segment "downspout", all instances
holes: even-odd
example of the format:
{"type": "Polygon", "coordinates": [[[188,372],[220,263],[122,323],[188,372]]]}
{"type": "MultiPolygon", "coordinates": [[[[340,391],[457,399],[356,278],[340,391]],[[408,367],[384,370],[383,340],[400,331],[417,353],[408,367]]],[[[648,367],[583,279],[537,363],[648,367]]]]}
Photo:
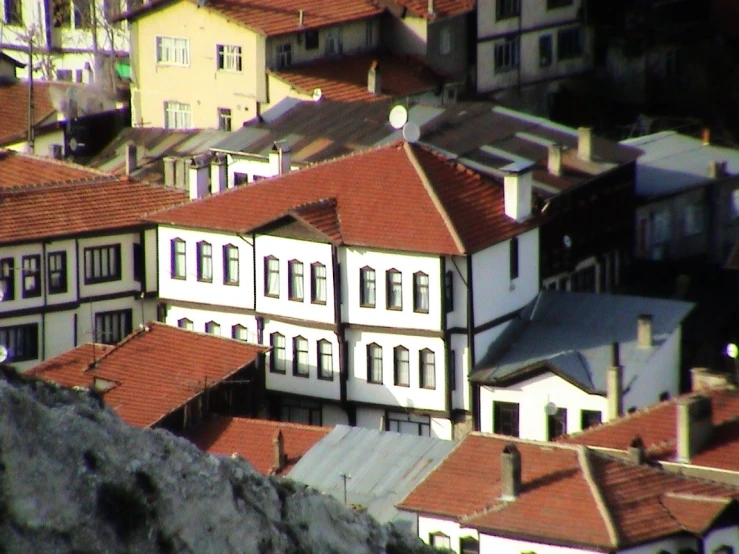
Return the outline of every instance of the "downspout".
{"type": "Polygon", "coordinates": [[[521,52],[522,44],[521,46],[522,38],[522,24],[523,10],[521,5],[519,5],[518,30],[518,36],[517,38],[519,46],[518,47],[518,53],[517,78],[517,84],[518,94],[520,97],[522,88],[521,77],[522,73],[521,66],[521,52]]]}
{"type": "Polygon", "coordinates": [[[263,329],[264,327],[263,318],[257,314],[257,298],[256,261],[257,263],[256,254],[256,238],[254,233],[251,234],[251,242],[241,234],[237,233],[237,236],[248,245],[252,248],[252,259],[253,263],[252,265],[253,301],[253,306],[255,314],[255,319],[257,327],[257,344],[263,344],[263,329]]]}
{"type": "Polygon", "coordinates": [[[444,346],[445,372],[446,376],[445,401],[445,410],[450,420],[452,419],[452,390],[451,385],[453,377],[452,377],[450,357],[450,338],[447,331],[446,286],[445,276],[446,274],[445,256],[441,255],[440,260],[440,327],[442,333],[444,346]]]}
{"type": "Polygon", "coordinates": [[[478,407],[479,387],[468,380],[475,363],[475,342],[474,327],[475,322],[474,313],[472,256],[467,254],[467,315],[468,347],[469,353],[468,362],[467,380],[469,384],[470,404],[475,431],[480,431],[479,411],[478,407]]]}
{"type": "Polygon", "coordinates": [[[356,416],[354,411],[349,405],[347,388],[348,373],[347,362],[347,358],[345,350],[345,327],[342,321],[341,306],[342,291],[341,286],[341,277],[338,259],[338,247],[333,244],[331,248],[332,258],[333,294],[335,331],[338,343],[339,369],[340,401],[342,406],[347,414],[350,425],[356,425],[356,416]]]}
{"type": "Polygon", "coordinates": [[[39,265],[40,276],[43,298],[43,307],[41,313],[42,336],[43,338],[41,344],[41,360],[45,360],[46,344],[46,316],[48,296],[47,285],[47,244],[44,240],[42,243],[42,258],[39,265]]]}

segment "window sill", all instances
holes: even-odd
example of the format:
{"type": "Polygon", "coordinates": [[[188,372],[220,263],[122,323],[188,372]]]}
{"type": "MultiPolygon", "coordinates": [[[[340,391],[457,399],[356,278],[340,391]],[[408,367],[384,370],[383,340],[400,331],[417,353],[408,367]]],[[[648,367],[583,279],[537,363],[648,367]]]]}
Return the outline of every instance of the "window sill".
{"type": "Polygon", "coordinates": [[[301,296],[300,298],[296,297],[291,297],[287,300],[294,302],[300,302],[300,303],[304,302],[304,300],[301,296]]]}
{"type": "Polygon", "coordinates": [[[284,375],[286,375],[286,370],[282,370],[270,368],[270,373],[284,375]]]}
{"type": "Polygon", "coordinates": [[[375,381],[367,380],[368,385],[369,384],[378,385],[383,385],[383,382],[379,381],[375,381]]]}
{"type": "Polygon", "coordinates": [[[212,284],[213,281],[212,278],[208,279],[204,278],[198,278],[197,281],[203,283],[207,283],[212,284]]]}
{"type": "Polygon", "coordinates": [[[374,304],[361,304],[360,302],[360,307],[363,308],[375,309],[376,305],[374,304]]]}
{"type": "Polygon", "coordinates": [[[398,387],[409,388],[410,388],[410,384],[394,383],[394,386],[398,387]]]}
{"type": "Polygon", "coordinates": [[[310,374],[306,374],[295,372],[293,372],[293,376],[295,377],[307,379],[310,377],[310,374]]]}
{"type": "Polygon", "coordinates": [[[37,298],[41,297],[41,293],[40,291],[36,292],[25,292],[24,290],[22,297],[24,299],[37,298]]]}
{"type": "Polygon", "coordinates": [[[429,313],[429,310],[427,309],[414,309],[413,311],[414,313],[427,314],[429,313]]]}
{"type": "Polygon", "coordinates": [[[420,388],[423,390],[436,390],[436,386],[435,385],[433,386],[421,386],[420,388]]]}
{"type": "Polygon", "coordinates": [[[387,306],[387,308],[386,309],[390,311],[402,311],[402,306],[387,306]]]}
{"type": "Polygon", "coordinates": [[[163,62],[159,61],[155,63],[157,67],[172,67],[189,68],[191,64],[182,64],[171,62],[163,62]]]}
{"type": "Polygon", "coordinates": [[[186,276],[172,275],[171,274],[171,279],[174,280],[179,280],[184,281],[186,280],[186,276]]]}
{"type": "Polygon", "coordinates": [[[84,279],[84,284],[87,285],[91,285],[119,281],[121,280],[121,276],[114,276],[116,277],[97,279],[84,279]]]}
{"type": "Polygon", "coordinates": [[[323,376],[319,375],[318,378],[320,380],[324,381],[333,382],[334,380],[334,379],[333,375],[329,376],[323,376]]]}
{"type": "Polygon", "coordinates": [[[279,299],[279,294],[272,294],[264,292],[264,297],[270,298],[279,299]]]}
{"type": "Polygon", "coordinates": [[[515,19],[520,17],[520,14],[511,14],[509,15],[500,15],[496,16],[496,22],[506,21],[511,19],[515,19]]]}
{"type": "Polygon", "coordinates": [[[237,281],[234,281],[230,282],[223,282],[224,286],[239,286],[239,282],[237,281]]]}
{"type": "Polygon", "coordinates": [[[324,300],[311,300],[311,304],[318,305],[325,305],[328,303],[324,300]]]}
{"type": "Polygon", "coordinates": [[[50,289],[49,291],[49,295],[62,294],[68,293],[67,288],[63,288],[65,289],[53,289],[55,290],[50,289]]]}

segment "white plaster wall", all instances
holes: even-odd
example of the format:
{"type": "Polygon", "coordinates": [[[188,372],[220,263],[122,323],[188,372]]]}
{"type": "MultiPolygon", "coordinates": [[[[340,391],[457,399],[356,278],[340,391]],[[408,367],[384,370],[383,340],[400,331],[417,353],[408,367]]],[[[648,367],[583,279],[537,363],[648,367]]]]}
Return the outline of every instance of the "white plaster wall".
{"type": "Polygon", "coordinates": [[[716,529],[708,533],[704,540],[704,552],[709,553],[713,553],[714,550],[722,546],[732,546],[736,551],[739,546],[739,526],[735,525],[734,526],[716,529]]]}
{"type": "Polygon", "coordinates": [[[453,293],[453,310],[447,313],[447,328],[458,327],[462,327],[466,328],[467,324],[467,258],[459,256],[447,256],[445,263],[445,269],[453,275],[452,281],[453,293]]]}
{"type": "Polygon", "coordinates": [[[387,26],[384,32],[385,44],[393,51],[401,54],[419,56],[425,57],[427,50],[428,22],[425,18],[416,17],[408,15],[405,18],[391,17],[386,20],[387,26]]]}
{"type": "Polygon", "coordinates": [[[257,235],[256,240],[256,288],[257,300],[256,307],[260,313],[271,313],[304,320],[317,321],[334,324],[334,287],[331,244],[264,235],[257,235]],[[265,257],[271,255],[279,259],[280,271],[280,285],[279,298],[268,297],[264,295],[265,289],[264,282],[265,276],[264,263],[265,257]],[[311,303],[311,267],[312,263],[320,263],[326,266],[326,292],[327,298],[325,305],[311,303]],[[288,264],[292,259],[303,263],[304,278],[303,283],[303,301],[289,300],[289,277],[288,264]]]}
{"type": "Polygon", "coordinates": [[[93,341],[94,315],[98,313],[130,309],[132,313],[132,330],[144,322],[156,320],[157,299],[140,299],[132,296],[94,302],[83,302],[76,310],[78,320],[77,335],[77,344],[83,344],[93,341]]]}
{"type": "Polygon", "coordinates": [[[445,440],[452,440],[452,427],[451,420],[445,418],[431,417],[431,429],[430,427],[431,436],[445,440]]]}
{"type": "Polygon", "coordinates": [[[159,293],[162,298],[207,303],[217,305],[251,309],[254,305],[253,272],[253,257],[251,245],[237,235],[206,231],[179,229],[163,226],[158,226],[158,259],[159,293]],[[207,241],[212,245],[213,259],[213,282],[197,282],[197,245],[198,241],[207,241]],[[223,247],[228,243],[239,248],[239,285],[224,285],[223,280],[223,247]],[[186,241],[186,279],[172,279],[171,274],[171,242],[175,237],[186,241]]]}
{"type": "MultiPolygon", "coordinates": [[[[23,291],[22,286],[23,282],[22,261],[22,256],[39,255],[41,262],[41,270],[42,285],[45,281],[44,270],[46,266],[42,254],[42,246],[39,242],[19,245],[0,247],[0,259],[5,258],[14,258],[14,300],[9,300],[6,298],[0,301],[0,313],[23,309],[38,307],[42,306],[44,302],[43,293],[38,297],[28,298],[23,299],[23,291]]],[[[74,258],[71,259],[68,252],[67,263],[69,264],[74,262],[74,258]]],[[[74,281],[72,280],[68,286],[74,291],[74,281]]]]}
{"type": "MultiPolygon", "coordinates": [[[[248,175],[248,183],[254,182],[255,177],[271,177],[277,174],[277,168],[271,165],[268,157],[252,155],[250,156],[237,156],[229,153],[228,174],[228,187],[232,189],[235,185],[235,174],[238,173],[248,175]]],[[[291,164],[291,171],[299,169],[299,165],[291,164]]]]}
{"type": "Polygon", "coordinates": [[[342,248],[340,253],[342,268],[342,278],[345,285],[343,291],[343,320],[353,324],[358,324],[432,330],[439,330],[441,326],[441,296],[443,289],[440,280],[440,259],[435,256],[409,253],[396,253],[354,248],[342,248]],[[376,282],[376,306],[372,308],[360,307],[360,269],[368,265],[375,270],[376,282]],[[429,280],[429,313],[415,313],[413,309],[413,275],[417,272],[427,273],[429,280]],[[402,272],[402,310],[387,310],[386,270],[394,269],[402,272]]]}
{"type": "Polygon", "coordinates": [[[467,336],[463,334],[452,334],[449,343],[450,352],[454,350],[456,370],[456,387],[452,394],[452,407],[456,409],[462,409],[469,410],[471,406],[470,403],[470,392],[468,382],[469,356],[469,349],[467,345],[467,336]]]}
{"type": "Polygon", "coordinates": [[[78,239],[78,246],[79,250],[80,292],[81,298],[131,291],[141,291],[141,285],[133,279],[133,243],[139,241],[139,233],[129,233],[122,235],[101,236],[78,239]],[[121,258],[121,280],[91,284],[85,284],[84,273],[84,257],[86,248],[120,244],[121,258]]]}
{"type": "Polygon", "coordinates": [[[322,424],[325,426],[348,425],[349,423],[347,414],[338,405],[326,403],[322,405],[322,424]]]}
{"type": "MultiPolygon", "coordinates": [[[[462,527],[456,522],[452,520],[439,518],[430,517],[419,514],[418,519],[418,536],[425,542],[430,544],[430,533],[439,532],[449,536],[452,548],[455,553],[460,553],[460,538],[472,537],[477,539],[479,536],[476,530],[462,527]]],[[[494,554],[502,554],[497,552],[494,554]]]]}
{"type": "Polygon", "coordinates": [[[441,411],[445,409],[445,390],[446,386],[444,346],[442,338],[395,335],[353,330],[347,330],[346,336],[350,366],[347,392],[349,400],[380,404],[386,406],[394,406],[441,411]],[[435,353],[436,375],[436,389],[421,389],[419,382],[419,351],[427,347],[435,353]],[[383,384],[367,383],[367,344],[376,343],[382,347],[383,359],[383,384]],[[394,386],[394,348],[401,345],[409,350],[410,387],[394,386]]]}
{"type": "Polygon", "coordinates": [[[241,325],[247,329],[248,342],[258,344],[256,322],[254,316],[230,311],[220,311],[215,307],[211,310],[203,310],[180,306],[175,303],[168,305],[165,323],[176,327],[180,319],[186,318],[193,322],[193,331],[204,332],[206,323],[213,321],[217,323],[221,326],[221,336],[232,338],[232,328],[236,325],[241,325]]]}
{"type": "Polygon", "coordinates": [[[356,413],[356,421],[357,427],[369,428],[370,429],[384,430],[384,410],[362,406],[357,408],[356,413]]]}
{"type": "Polygon", "coordinates": [[[495,536],[482,533],[480,536],[480,554],[518,554],[526,552],[534,552],[537,554],[602,554],[599,550],[584,549],[559,546],[529,541],[512,539],[495,536]]]}
{"type": "MultiPolygon", "coordinates": [[[[59,145],[63,147],[65,142],[63,130],[53,130],[46,132],[40,132],[34,136],[34,149],[33,154],[45,157],[50,156],[51,145],[59,145]]],[[[2,147],[19,152],[28,152],[28,146],[26,141],[14,143],[2,147]]],[[[18,57],[17,53],[13,53],[17,59],[18,57]]]]}
{"type": "Polygon", "coordinates": [[[158,243],[157,228],[152,229],[147,229],[144,233],[144,241],[142,245],[143,251],[145,271],[143,287],[146,292],[158,292],[158,243]]]}
{"type": "MultiPolygon", "coordinates": [[[[547,0],[534,0],[526,2],[521,2],[521,15],[522,19],[521,26],[523,31],[537,27],[575,20],[582,5],[582,0],[574,0],[571,6],[547,10],[547,0]]],[[[511,18],[500,21],[496,21],[496,0],[477,0],[477,27],[478,39],[495,34],[518,32],[519,28],[519,18],[511,18]]]]}
{"type": "MultiPolygon", "coordinates": [[[[691,537],[670,537],[664,539],[636,546],[637,547],[627,548],[619,551],[620,554],[656,554],[663,550],[672,553],[678,553],[680,549],[687,548],[698,549],[699,540],[691,537]]],[[[706,553],[710,552],[706,549],[706,553]]]]}
{"type": "Polygon", "coordinates": [[[474,357],[473,364],[477,363],[484,357],[492,342],[496,340],[511,323],[511,321],[508,321],[475,335],[474,352],[474,357]]]}

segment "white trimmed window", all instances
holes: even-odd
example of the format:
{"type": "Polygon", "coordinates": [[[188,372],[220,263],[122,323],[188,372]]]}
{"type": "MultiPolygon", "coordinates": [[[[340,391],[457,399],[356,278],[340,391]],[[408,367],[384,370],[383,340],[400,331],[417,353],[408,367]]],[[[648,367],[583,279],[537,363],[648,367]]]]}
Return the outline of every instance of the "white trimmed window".
{"type": "Polygon", "coordinates": [[[286,369],[286,352],[285,337],[279,333],[272,333],[270,336],[270,345],[272,348],[270,352],[270,371],[277,373],[285,373],[286,369]]]}
{"type": "Polygon", "coordinates": [[[410,386],[409,350],[402,346],[398,346],[394,348],[394,384],[397,386],[410,386]]]}
{"type": "Polygon", "coordinates": [[[217,45],[217,66],[218,70],[237,72],[242,71],[242,46],[226,45],[217,45]]]}
{"type": "Polygon", "coordinates": [[[308,341],[303,337],[298,336],[293,339],[293,374],[302,377],[309,377],[309,358],[308,341]]]}
{"type": "Polygon", "coordinates": [[[435,353],[427,348],[420,351],[419,361],[420,365],[420,384],[421,388],[430,389],[436,389],[435,376],[435,353]]]}
{"type": "Polygon", "coordinates": [[[189,330],[193,330],[194,326],[193,321],[187,318],[182,318],[178,320],[178,327],[184,329],[189,330]]]}
{"type": "Polygon", "coordinates": [[[157,58],[156,56],[157,63],[161,64],[181,66],[188,66],[190,62],[189,49],[189,43],[188,39],[171,37],[157,36],[156,38],[157,58]]]}
{"type": "Polygon", "coordinates": [[[451,549],[451,541],[449,536],[440,532],[430,533],[430,545],[436,548],[440,548],[451,549]]]}
{"type": "Polygon", "coordinates": [[[170,129],[192,129],[192,121],[191,108],[190,104],[181,103],[172,101],[168,101],[164,103],[165,117],[165,128],[170,129]]]}
{"type": "Polygon", "coordinates": [[[319,263],[315,263],[311,265],[311,299],[312,303],[321,304],[325,304],[327,299],[326,276],[326,266],[319,263]]]}
{"type": "Polygon", "coordinates": [[[374,343],[367,346],[367,380],[369,383],[382,384],[383,380],[383,362],[382,347],[374,343]]]}
{"type": "Polygon", "coordinates": [[[264,260],[264,272],[265,276],[264,285],[264,295],[271,297],[279,297],[279,259],[272,256],[267,256],[264,260]]]}
{"type": "Polygon", "coordinates": [[[246,327],[240,324],[232,326],[232,338],[236,340],[248,341],[248,331],[246,327]]]}
{"type": "Polygon", "coordinates": [[[326,340],[320,340],[318,343],[318,378],[320,379],[333,380],[333,369],[332,346],[330,342],[326,340]]]}
{"type": "Polygon", "coordinates": [[[277,65],[278,69],[283,69],[292,66],[292,43],[284,43],[277,45],[276,49],[277,59],[277,65]]]}
{"type": "Polygon", "coordinates": [[[494,48],[494,71],[496,74],[513,70],[519,67],[520,49],[520,42],[518,38],[513,38],[497,43],[494,48]]]}
{"type": "Polygon", "coordinates": [[[304,268],[303,263],[296,260],[292,260],[288,262],[289,284],[289,299],[295,301],[303,301],[304,295],[303,289],[304,287],[304,268]]]}

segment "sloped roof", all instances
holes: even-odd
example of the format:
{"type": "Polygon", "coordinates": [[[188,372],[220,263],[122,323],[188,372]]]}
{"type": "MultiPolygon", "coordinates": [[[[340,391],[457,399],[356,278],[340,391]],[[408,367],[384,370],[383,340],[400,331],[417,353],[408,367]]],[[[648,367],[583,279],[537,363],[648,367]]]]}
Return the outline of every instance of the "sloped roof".
{"type": "Polygon", "coordinates": [[[511,237],[535,226],[536,218],[520,224],[505,215],[502,186],[419,146],[405,143],[396,143],[262,181],[250,186],[237,188],[153,215],[148,219],[162,224],[243,233],[250,232],[288,215],[290,211],[329,199],[335,200],[337,218],[316,218],[312,223],[327,236],[336,235],[336,221],[340,226],[341,243],[347,245],[436,254],[457,254],[473,252],[511,237]]]}
{"type": "Polygon", "coordinates": [[[13,151],[0,149],[0,189],[22,186],[64,182],[107,175],[103,172],[72,163],[13,151]]]}
{"type": "Polygon", "coordinates": [[[116,346],[102,349],[86,345],[46,361],[31,369],[26,374],[69,386],[93,387],[95,379],[114,383],[113,387],[101,393],[104,400],[126,423],[142,428],[154,426],[166,416],[203,392],[206,388],[214,386],[253,362],[259,354],[266,351],[264,347],[226,338],[185,330],[155,322],[149,322],[144,329],[139,328],[116,346]],[[96,358],[98,367],[89,368],[96,358]]]}
{"type": "Polygon", "coordinates": [[[338,425],[308,451],[289,473],[288,477],[343,500],[344,488],[343,474],[350,476],[346,483],[347,503],[365,506],[369,513],[381,523],[395,520],[400,516],[394,505],[413,489],[452,450],[456,443],[451,441],[357,427],[338,425]]]}
{"type": "Polygon", "coordinates": [[[645,465],[635,465],[597,453],[585,447],[517,440],[509,437],[472,433],[460,443],[436,469],[399,504],[400,509],[455,519],[466,527],[476,528],[487,534],[520,537],[548,544],[606,549],[621,548],[693,530],[716,519],[739,494],[736,488],[703,481],[665,472],[645,465]],[[501,500],[501,453],[508,444],[514,444],[521,456],[521,492],[514,501],[501,500]],[[681,506],[666,510],[664,500],[670,503],[675,494],[680,495],[681,506]],[[681,508],[690,502],[693,511],[700,510],[700,516],[692,519],[681,508]],[[485,460],[484,471],[480,464],[480,460],[485,460]]]}
{"type": "Polygon", "coordinates": [[[331,427],[314,426],[274,421],[245,418],[219,416],[211,418],[186,432],[186,437],[203,450],[214,455],[229,456],[236,452],[245,459],[258,471],[263,474],[285,475],[301,460],[310,449],[331,431],[331,427]],[[279,432],[283,435],[284,452],[287,459],[284,466],[276,472],[273,442],[279,432]]]}
{"type": "Polygon", "coordinates": [[[321,90],[321,99],[346,102],[383,100],[389,97],[404,97],[438,89],[441,79],[419,61],[390,55],[358,55],[298,65],[282,70],[269,72],[275,77],[288,83],[300,92],[310,95],[316,88],[321,90]],[[373,62],[377,62],[381,78],[381,94],[374,94],[368,91],[368,72],[373,62]]]}
{"type": "MultiPolygon", "coordinates": [[[[27,81],[12,81],[8,82],[0,81],[0,128],[0,145],[9,144],[26,140],[28,127],[28,108],[29,86],[27,81]]],[[[34,81],[33,91],[34,111],[34,125],[39,125],[56,112],[51,101],[50,90],[54,88],[65,88],[66,85],[41,81],[34,81]]]]}
{"type": "MultiPolygon", "coordinates": [[[[563,442],[626,451],[635,437],[640,437],[644,444],[649,459],[670,461],[676,458],[677,432],[677,403],[681,399],[691,395],[685,395],[652,405],[586,430],[560,439],[563,442]]],[[[711,399],[714,431],[710,442],[692,458],[690,463],[697,466],[715,468],[739,472],[739,390],[732,387],[701,390],[700,394],[711,399]]]]}
{"type": "Polygon", "coordinates": [[[132,227],[143,223],[142,217],[146,214],[187,201],[185,192],[144,183],[130,181],[125,177],[93,177],[76,181],[0,189],[0,244],[36,241],[41,239],[92,232],[110,231],[132,227]]]}
{"type": "Polygon", "coordinates": [[[464,14],[474,10],[476,3],[474,0],[434,0],[434,10],[433,14],[429,13],[429,4],[428,0],[391,0],[397,4],[406,8],[414,15],[422,17],[431,20],[464,14]]]}
{"type": "Polygon", "coordinates": [[[654,369],[650,364],[664,342],[677,328],[693,308],[693,304],[680,301],[620,295],[542,290],[518,322],[515,339],[506,333],[490,345],[489,352],[478,365],[471,378],[475,382],[501,385],[513,379],[522,378],[543,366],[591,392],[605,392],[607,369],[611,364],[612,343],[619,342],[620,362],[624,368],[625,398],[628,403],[628,388],[633,381],[635,388],[640,386],[639,376],[654,369]],[[651,314],[653,318],[653,346],[648,348],[637,346],[637,321],[640,314],[651,314]]]}

